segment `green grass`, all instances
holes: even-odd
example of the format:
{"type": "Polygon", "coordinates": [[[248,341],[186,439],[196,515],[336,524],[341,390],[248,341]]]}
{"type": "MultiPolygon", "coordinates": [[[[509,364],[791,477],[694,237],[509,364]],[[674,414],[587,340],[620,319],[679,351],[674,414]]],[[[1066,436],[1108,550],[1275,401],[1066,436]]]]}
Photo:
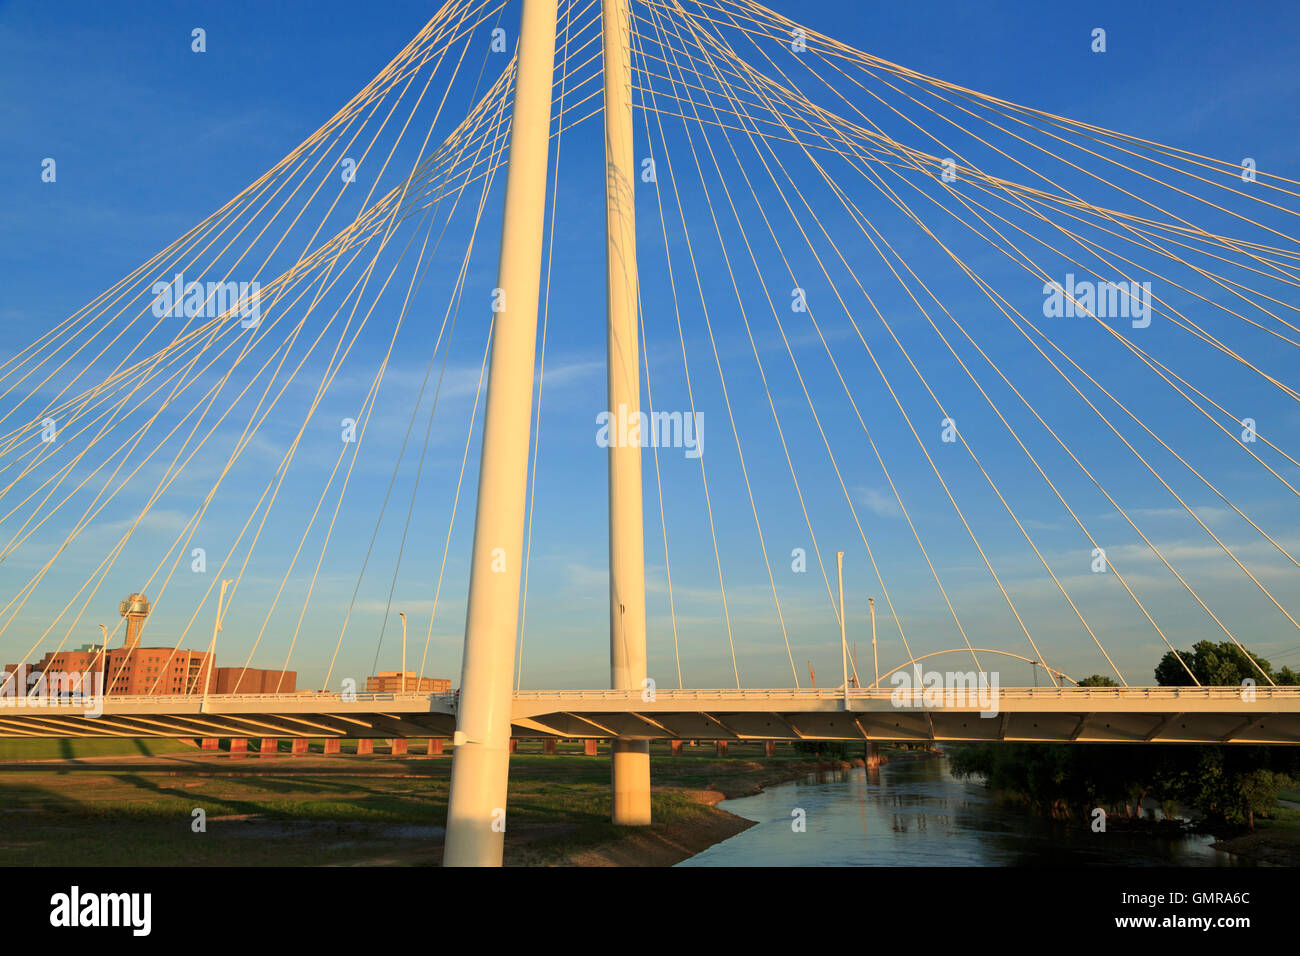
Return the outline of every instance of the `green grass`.
{"type": "Polygon", "coordinates": [[[1256,827],[1261,829],[1290,832],[1300,834],[1300,809],[1285,807],[1276,807],[1268,811],[1267,817],[1256,815],[1256,827]]]}
{"type": "MultiPolygon", "coordinates": [[[[315,757],[291,758],[285,741],[276,760],[262,762],[252,750],[241,760],[188,748],[171,741],[70,740],[71,752],[63,750],[64,741],[0,741],[9,760],[134,754],[146,757],[171,752],[174,758],[72,767],[59,763],[13,766],[0,772],[0,866],[55,865],[311,865],[397,858],[406,863],[435,862],[440,843],[432,829],[445,823],[451,751],[440,757],[347,756],[323,758],[316,740],[315,757]],[[206,813],[207,832],[191,831],[194,809],[206,813]]],[[[603,744],[597,757],[583,756],[581,744],[561,745],[556,755],[542,754],[540,742],[523,742],[511,762],[508,841],[526,841],[529,860],[557,859],[570,850],[618,840],[623,832],[610,824],[609,749],[603,744]]],[[[685,749],[684,756],[672,757],[665,744],[652,746],[652,812],[657,825],[696,821],[714,813],[681,791],[715,788],[737,793],[790,777],[807,758],[784,746],[767,759],[760,745],[733,745],[728,757],[716,757],[712,744],[685,749]]]]}
{"type": "Polygon", "coordinates": [[[162,754],[172,754],[192,749],[173,739],[160,738],[130,739],[92,738],[61,739],[45,738],[20,739],[12,738],[0,738],[0,761],[16,760],[77,759],[106,756],[146,756],[162,754]]]}

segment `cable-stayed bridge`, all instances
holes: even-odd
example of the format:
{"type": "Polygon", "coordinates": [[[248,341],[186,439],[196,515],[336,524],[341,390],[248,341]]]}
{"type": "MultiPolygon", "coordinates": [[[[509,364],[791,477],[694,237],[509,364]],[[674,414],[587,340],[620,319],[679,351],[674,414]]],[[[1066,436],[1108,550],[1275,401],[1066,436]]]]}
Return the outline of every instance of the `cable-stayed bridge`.
{"type": "Polygon", "coordinates": [[[673,738],[1298,743],[1300,693],[1249,651],[1294,637],[1296,459],[1284,449],[1296,412],[1296,183],[1246,159],[1220,159],[984,94],[857,50],[750,0],[449,0],[367,86],[260,178],[79,310],[0,363],[0,637],[14,662],[79,663],[109,690],[94,706],[4,680],[0,735],[454,737],[447,861],[498,862],[511,735],[611,738],[615,822],[649,823],[649,740],[673,738]],[[591,633],[609,634],[609,690],[526,690],[528,669],[590,673],[591,633]],[[459,672],[456,693],[365,693],[360,678],[419,658],[411,677],[459,672]],[[1238,650],[1253,672],[1248,686],[1206,686],[1186,648],[1206,642],[1238,650]],[[946,654],[958,663],[963,695],[921,693],[929,667],[946,654]],[[149,616],[98,623],[121,593],[151,600],[149,616]],[[237,662],[236,693],[211,692],[217,654],[237,662]],[[270,664],[277,693],[240,693],[245,676],[270,664]],[[1187,687],[1147,687],[1157,661],[1187,687]],[[280,692],[290,671],[324,690],[280,692]],[[914,675],[917,696],[897,695],[898,675],[914,675]],[[408,619],[427,618],[408,657],[408,619]],[[139,656],[151,636],[167,654],[139,656]],[[1076,686],[1091,674],[1116,686],[1076,686]]]}

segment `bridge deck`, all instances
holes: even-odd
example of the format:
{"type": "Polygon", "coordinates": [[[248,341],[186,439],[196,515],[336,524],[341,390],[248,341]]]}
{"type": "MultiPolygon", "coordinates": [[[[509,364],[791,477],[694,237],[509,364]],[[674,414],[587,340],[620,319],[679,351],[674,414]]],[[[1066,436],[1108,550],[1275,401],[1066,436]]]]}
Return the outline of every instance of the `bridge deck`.
{"type": "MultiPolygon", "coordinates": [[[[759,739],[929,742],[991,740],[1028,742],[1300,744],[1300,687],[1222,688],[1131,687],[1127,688],[1002,688],[986,699],[903,700],[887,689],[815,690],[659,690],[650,701],[637,692],[602,690],[523,691],[514,696],[513,733],[521,737],[554,737],[730,740],[759,739]]],[[[98,702],[46,699],[0,700],[0,737],[452,737],[455,730],[456,695],[299,693],[271,695],[154,696],[107,697],[98,702]]]]}

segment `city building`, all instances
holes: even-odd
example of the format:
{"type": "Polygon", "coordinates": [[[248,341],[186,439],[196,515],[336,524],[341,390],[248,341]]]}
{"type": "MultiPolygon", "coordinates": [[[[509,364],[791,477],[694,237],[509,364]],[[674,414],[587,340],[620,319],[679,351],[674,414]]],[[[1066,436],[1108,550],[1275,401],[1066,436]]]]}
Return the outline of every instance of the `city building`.
{"type": "Polygon", "coordinates": [[[381,672],[366,678],[366,691],[375,693],[416,692],[445,693],[451,690],[451,680],[442,678],[422,677],[411,671],[401,672],[381,672]]]}
{"type": "MultiPolygon", "coordinates": [[[[212,654],[173,647],[140,647],[140,637],[151,608],[146,595],[135,593],[119,604],[119,612],[127,620],[124,646],[106,649],[104,645],[90,644],[75,650],[65,650],[48,653],[19,678],[38,695],[60,692],[57,688],[37,686],[31,676],[60,674],[79,675],[101,675],[103,693],[110,696],[133,695],[170,695],[216,693],[262,693],[293,692],[296,688],[296,672],[236,667],[216,667],[212,654]]],[[[8,665],[8,673],[22,673],[20,665],[8,665]]]]}
{"type": "Polygon", "coordinates": [[[290,693],[296,691],[296,672],[238,667],[217,667],[215,671],[212,692],[221,694],[234,693],[255,694],[290,693]]]}

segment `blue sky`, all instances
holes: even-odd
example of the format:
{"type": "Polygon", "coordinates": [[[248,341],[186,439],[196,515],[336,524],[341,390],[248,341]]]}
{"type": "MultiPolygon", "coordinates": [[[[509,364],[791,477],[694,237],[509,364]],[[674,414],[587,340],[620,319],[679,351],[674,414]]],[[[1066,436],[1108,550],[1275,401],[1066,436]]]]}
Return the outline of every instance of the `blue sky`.
{"type": "MultiPolygon", "coordinates": [[[[941,412],[912,368],[915,362],[1129,681],[1144,683],[1165,645],[1111,576],[1091,573],[1091,547],[805,155],[788,143],[774,147],[827,231],[812,244],[829,269],[826,277],[781,196],[745,137],[663,116],[665,133],[636,115],[637,156],[655,154],[665,225],[653,189],[640,185],[638,209],[646,348],[656,408],[689,410],[662,236],[667,231],[696,404],[705,416],[706,505],[698,463],[676,449],[659,450],[670,564],[666,567],[652,457],[644,457],[651,674],[667,687],[678,682],[666,581],[670,566],[684,683],[705,688],[733,683],[731,643],[746,686],[785,686],[812,661],[822,684],[838,683],[838,633],[790,471],[794,471],[833,585],[834,551],[845,550],[849,635],[869,661],[866,596],[876,595],[883,670],[905,659],[862,540],[869,540],[914,651],[941,650],[964,642],[835,372],[838,366],[973,645],[1036,656],[921,450],[929,451],[1045,658],[1078,678],[1107,666],[970,456],[940,439],[941,412]],[[717,350],[715,357],[669,182],[678,183],[717,350]],[[789,311],[793,270],[820,325],[789,311]],[[786,627],[780,627],[753,513],[757,511],[786,627]],[[721,387],[725,380],[754,505],[752,509],[721,387]],[[790,459],[786,462],[754,351],[768,379],[790,459]],[[722,563],[732,634],[728,640],[716,565],[722,563]],[[752,178],[757,205],[729,150],[734,147],[752,178]],[[807,551],[808,572],[792,571],[793,549],[807,551]],[[724,248],[738,277],[738,296],[725,270],[724,248]],[[809,390],[806,401],[781,331],[809,390]],[[885,380],[915,423],[917,442],[885,380]]],[[[19,351],[233,196],[306,138],[382,68],[436,10],[430,3],[146,3],[0,3],[0,80],[8,119],[1,129],[0,359],[19,351]],[[43,158],[57,159],[57,182],[40,181],[43,158]],[[191,52],[192,28],[206,30],[207,53],[191,52]]],[[[409,614],[414,667],[429,637],[426,673],[457,676],[479,440],[473,433],[451,542],[446,537],[484,350],[503,182],[487,192],[453,336],[435,351],[483,184],[469,185],[440,243],[435,225],[410,319],[391,337],[425,232],[417,216],[396,232],[375,270],[396,278],[313,416],[236,594],[219,649],[223,662],[290,663],[305,687],[398,666],[397,610],[409,614]],[[263,622],[340,449],[339,422],[357,413],[391,339],[396,345],[303,625],[296,622],[334,498],[309,537],[260,640],[263,622]],[[426,446],[424,422],[445,356],[446,370],[426,446]],[[445,546],[448,557],[435,620],[428,625],[445,546]]],[[[946,7],[808,2],[774,9],[885,60],[1032,107],[1298,179],[1294,13],[1284,6],[1243,15],[1222,5],[979,3],[946,7]],[[1089,50],[1094,27],[1108,31],[1104,55],[1089,50]]],[[[599,686],[608,681],[604,450],[593,439],[604,397],[603,224],[599,114],[561,136],[523,686],[599,686]]],[[[1287,620],[936,245],[848,166],[829,167],[837,182],[1242,642],[1269,655],[1293,651],[1300,638],[1287,620]]],[[[1293,494],[1091,322],[1042,318],[1043,285],[941,212],[933,184],[914,190],[883,172],[947,244],[1288,551],[1297,554],[1293,494]]],[[[143,586],[220,471],[256,399],[242,403],[143,522],[94,597],[43,633],[139,511],[170,453],[150,465],[71,545],[0,639],[8,663],[31,648],[86,644],[116,620],[116,600],[143,586]]],[[[233,555],[230,548],[299,428],[324,364],[314,352],[231,472],[190,545],[206,548],[207,572],[179,563],[153,625],[155,642],[205,646],[215,608],[209,589],[228,555],[237,572],[261,513],[233,555]]],[[[1176,646],[1227,637],[942,314],[931,313],[1176,646]]],[[[1142,212],[1111,185],[1130,189],[1209,229],[1286,247],[1288,241],[1096,162],[1102,183],[988,130],[986,147],[910,105],[907,114],[991,174],[1028,181],[998,147],[1096,203],[1142,212]]],[[[1292,452],[1298,417],[1293,401],[1165,321],[1141,331],[1115,328],[1292,452]]],[[[1140,427],[1076,375],[1075,380],[1289,612],[1297,613],[1296,568],[1140,427]]],[[[436,143],[504,64],[486,50],[495,15],[475,34],[445,111],[435,120],[437,79],[381,179],[367,163],[320,235],[329,237],[363,206],[361,188],[389,189],[431,126],[436,143]]],[[[1222,288],[1127,246],[1156,292],[1286,384],[1296,381],[1293,346],[1206,306],[1194,293],[1226,301],[1222,288]]],[[[7,602],[49,557],[91,496],[82,494],[0,564],[0,602],[7,602]]],[[[840,82],[841,93],[900,142],[936,154],[940,148],[862,89],[840,82]]],[[[1294,236],[1294,217],[1227,196],[1223,204],[1294,236]]],[[[264,275],[275,275],[311,236],[299,225],[264,275]]],[[[1053,278],[1078,270],[1039,248],[1034,253],[1053,278]]],[[[846,104],[799,80],[817,104],[846,116],[846,104]]],[[[1030,668],[1007,662],[1002,683],[1034,681],[1030,668]]],[[[1061,236],[1004,208],[1003,214],[1046,240],[1061,236]]],[[[0,523],[4,542],[21,529],[30,507],[0,523]]],[[[1294,285],[1256,285],[1294,308],[1294,285]]],[[[1266,459],[1292,484],[1297,470],[1275,453],[1266,459]]],[[[512,43],[517,3],[500,18],[512,43]]],[[[888,102],[905,105],[882,85],[860,77],[888,102]]],[[[175,333],[162,327],[147,341],[159,348],[175,333]]],[[[342,281],[316,316],[342,301],[342,281]]]]}

